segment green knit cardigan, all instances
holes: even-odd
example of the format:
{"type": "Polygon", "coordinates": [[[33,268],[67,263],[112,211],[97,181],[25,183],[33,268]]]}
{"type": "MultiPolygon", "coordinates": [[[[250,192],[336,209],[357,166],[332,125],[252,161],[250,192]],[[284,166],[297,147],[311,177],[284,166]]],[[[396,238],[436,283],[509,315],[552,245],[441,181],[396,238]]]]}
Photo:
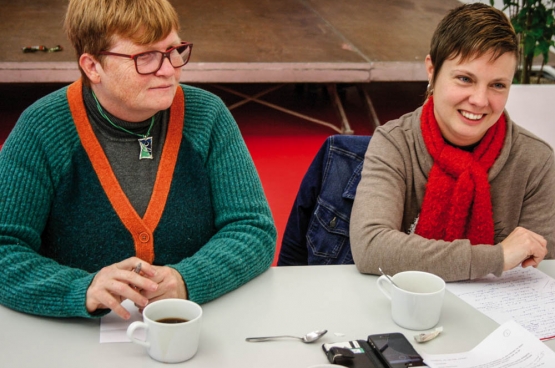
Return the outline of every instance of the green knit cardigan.
{"type": "MultiPolygon", "coordinates": [[[[66,87],[41,99],[24,111],[0,152],[0,303],[23,312],[54,317],[96,317],[108,311],[89,314],[85,307],[86,292],[96,272],[103,267],[137,255],[136,242],[143,237],[132,233],[116,209],[118,205],[108,195],[101,179],[110,175],[110,170],[100,170],[93,164],[104,152],[86,150],[83,143],[87,140],[76,126],[89,126],[83,106],[73,106],[71,111],[66,87]]],[[[258,175],[234,119],[219,97],[197,88],[182,85],[185,109],[181,141],[177,146],[173,176],[161,176],[160,181],[166,180],[169,188],[165,201],[150,204],[161,209],[159,220],[145,237],[151,236],[151,263],[158,265],[168,265],[179,271],[186,283],[189,299],[199,303],[207,302],[244,284],[270,267],[275,252],[276,230],[258,175]]],[[[171,109],[183,110],[183,105],[175,102],[171,109]]],[[[80,88],[80,82],[76,82],[70,88],[80,88]]]]}

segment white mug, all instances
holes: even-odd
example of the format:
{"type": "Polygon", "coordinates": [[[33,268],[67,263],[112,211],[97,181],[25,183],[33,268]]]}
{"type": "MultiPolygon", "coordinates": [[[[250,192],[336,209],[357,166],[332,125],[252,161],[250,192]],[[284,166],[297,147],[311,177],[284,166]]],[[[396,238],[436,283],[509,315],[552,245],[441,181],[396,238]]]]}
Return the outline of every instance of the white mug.
{"type": "Polygon", "coordinates": [[[162,299],[154,302],[146,306],[143,312],[143,322],[137,321],[130,324],[127,330],[127,335],[131,341],[138,344],[146,347],[150,357],[158,361],[165,363],[176,363],[185,361],[191,358],[196,354],[198,347],[200,335],[202,314],[202,310],[200,306],[194,302],[182,299],[162,299]],[[140,340],[133,336],[135,331],[141,328],[146,330],[146,340],[140,340]],[[172,319],[180,321],[176,323],[167,323],[162,320],[172,319]]]}
{"type": "Polygon", "coordinates": [[[406,271],[395,274],[392,278],[395,285],[386,277],[382,275],[377,279],[377,284],[382,293],[391,301],[391,308],[392,318],[396,324],[404,328],[415,330],[424,330],[432,328],[439,322],[445,291],[445,284],[444,280],[434,274],[418,271],[406,271]]]}

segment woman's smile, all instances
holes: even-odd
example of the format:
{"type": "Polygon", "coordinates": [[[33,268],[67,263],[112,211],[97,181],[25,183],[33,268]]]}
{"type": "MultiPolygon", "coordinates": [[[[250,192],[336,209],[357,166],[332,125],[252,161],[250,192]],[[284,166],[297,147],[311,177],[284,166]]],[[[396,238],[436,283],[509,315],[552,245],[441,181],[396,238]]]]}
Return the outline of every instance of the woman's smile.
{"type": "Polygon", "coordinates": [[[484,116],[486,114],[477,114],[469,112],[463,110],[459,110],[459,111],[463,117],[467,119],[472,121],[476,121],[481,120],[484,116]]]}

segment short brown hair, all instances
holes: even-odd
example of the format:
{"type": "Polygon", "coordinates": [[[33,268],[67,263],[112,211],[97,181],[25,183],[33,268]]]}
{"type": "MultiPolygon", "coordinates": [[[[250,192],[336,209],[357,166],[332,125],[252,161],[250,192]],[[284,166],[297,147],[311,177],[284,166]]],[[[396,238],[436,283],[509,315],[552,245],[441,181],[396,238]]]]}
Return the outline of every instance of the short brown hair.
{"type": "Polygon", "coordinates": [[[439,23],[433,35],[429,53],[434,69],[431,84],[439,72],[445,60],[449,60],[460,56],[462,61],[481,56],[491,51],[493,60],[506,53],[513,53],[518,59],[518,40],[511,22],[503,12],[491,6],[481,3],[472,3],[460,6],[450,11],[439,23]]]}
{"type": "MultiPolygon", "coordinates": [[[[99,55],[101,51],[108,50],[112,45],[114,36],[128,39],[137,44],[144,45],[154,43],[165,38],[174,30],[179,31],[179,21],[176,11],[167,0],[70,0],[67,10],[64,25],[65,31],[74,48],[78,59],[84,53],[91,54],[100,60],[99,55]]],[[[88,83],[88,79],[83,71],[81,70],[85,83],[88,83]]]]}

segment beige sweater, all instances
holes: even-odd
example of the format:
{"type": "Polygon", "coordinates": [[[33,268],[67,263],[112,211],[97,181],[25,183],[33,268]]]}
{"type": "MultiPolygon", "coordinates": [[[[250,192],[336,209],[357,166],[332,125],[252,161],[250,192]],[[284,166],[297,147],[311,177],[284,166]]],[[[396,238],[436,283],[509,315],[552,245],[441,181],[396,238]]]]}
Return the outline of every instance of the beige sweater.
{"type": "Polygon", "coordinates": [[[508,119],[508,124],[505,142],[499,157],[489,172],[494,219],[495,245],[472,245],[465,239],[448,242],[440,240],[430,240],[410,232],[418,216],[422,203],[429,172],[433,163],[424,143],[420,127],[421,107],[415,111],[377,128],[366,152],[361,181],[357,190],[350,221],[350,239],[354,260],[360,272],[378,274],[378,266],[390,275],[405,270],[420,270],[434,273],[448,281],[474,279],[492,273],[500,277],[504,264],[502,248],[499,243],[519,225],[547,238],[548,259],[554,254],[555,242],[555,162],[552,148],[548,144],[508,119]]]}

